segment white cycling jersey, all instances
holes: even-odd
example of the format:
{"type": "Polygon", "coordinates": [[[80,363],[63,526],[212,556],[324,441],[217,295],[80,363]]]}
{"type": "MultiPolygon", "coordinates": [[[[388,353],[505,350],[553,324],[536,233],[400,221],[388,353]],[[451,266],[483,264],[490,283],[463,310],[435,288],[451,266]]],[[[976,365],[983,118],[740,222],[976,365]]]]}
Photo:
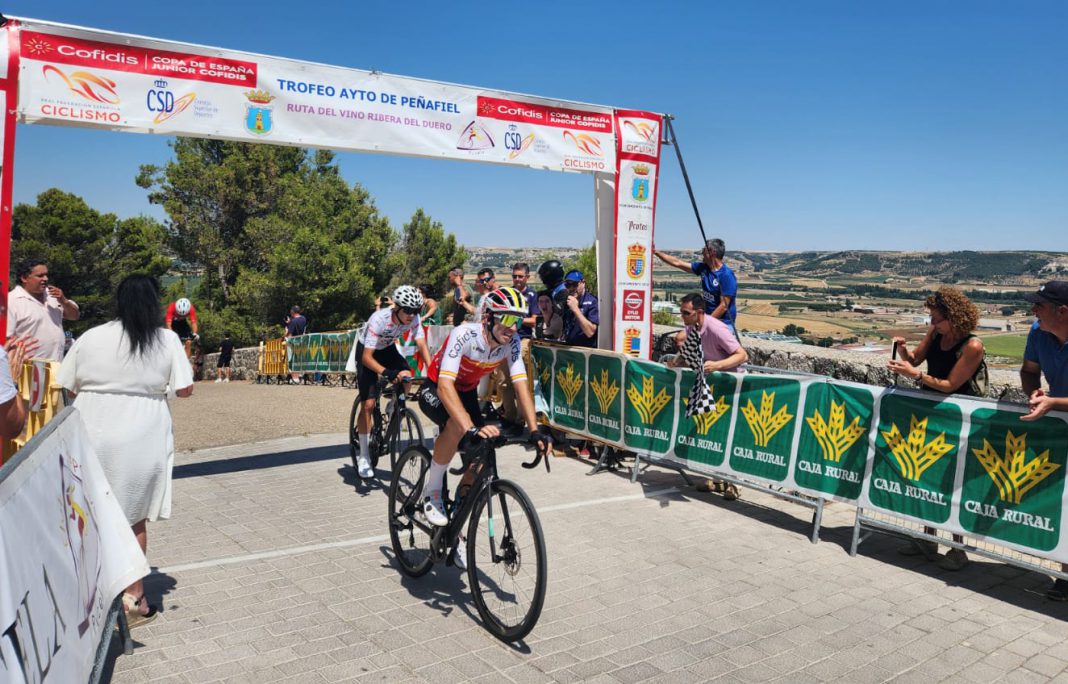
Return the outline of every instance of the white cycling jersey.
{"type": "Polygon", "coordinates": [[[438,382],[440,376],[454,378],[456,391],[467,391],[477,387],[480,379],[494,370],[498,365],[505,363],[513,381],[526,379],[526,370],[521,355],[520,338],[515,334],[509,344],[497,346],[491,349],[483,334],[483,323],[473,322],[455,327],[446,342],[434,357],[428,372],[428,378],[433,382],[438,382]]]}
{"type": "Polygon", "coordinates": [[[396,342],[406,331],[414,330],[416,340],[425,338],[420,317],[417,313],[408,324],[395,323],[393,316],[393,307],[376,311],[367,321],[360,342],[366,348],[370,348],[377,351],[383,349],[396,342]]]}

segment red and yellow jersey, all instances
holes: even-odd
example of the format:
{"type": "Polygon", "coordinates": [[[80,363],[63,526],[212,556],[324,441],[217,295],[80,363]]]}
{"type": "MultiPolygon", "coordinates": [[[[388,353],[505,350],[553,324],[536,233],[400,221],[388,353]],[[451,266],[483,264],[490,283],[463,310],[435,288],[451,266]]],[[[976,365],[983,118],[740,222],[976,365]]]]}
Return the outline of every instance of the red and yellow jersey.
{"type": "Polygon", "coordinates": [[[526,380],[526,370],[521,356],[519,335],[514,336],[509,344],[497,346],[491,349],[483,334],[483,323],[473,322],[458,326],[451,332],[446,342],[434,357],[427,375],[430,381],[437,383],[440,377],[448,377],[454,379],[457,391],[468,391],[476,388],[481,378],[490,373],[499,365],[506,363],[510,375],[513,381],[526,380]]]}

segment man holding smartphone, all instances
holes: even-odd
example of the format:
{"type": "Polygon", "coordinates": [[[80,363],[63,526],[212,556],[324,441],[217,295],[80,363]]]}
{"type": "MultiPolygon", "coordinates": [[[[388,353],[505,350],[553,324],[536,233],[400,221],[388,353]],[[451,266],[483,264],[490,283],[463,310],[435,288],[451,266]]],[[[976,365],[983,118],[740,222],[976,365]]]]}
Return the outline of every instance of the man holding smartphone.
{"type": "Polygon", "coordinates": [[[36,338],[39,342],[39,348],[33,358],[63,360],[65,342],[63,320],[77,320],[80,316],[79,306],[73,301],[67,298],[59,287],[50,284],[48,265],[43,259],[31,258],[21,262],[15,272],[20,283],[9,293],[7,328],[7,337],[36,338]]]}

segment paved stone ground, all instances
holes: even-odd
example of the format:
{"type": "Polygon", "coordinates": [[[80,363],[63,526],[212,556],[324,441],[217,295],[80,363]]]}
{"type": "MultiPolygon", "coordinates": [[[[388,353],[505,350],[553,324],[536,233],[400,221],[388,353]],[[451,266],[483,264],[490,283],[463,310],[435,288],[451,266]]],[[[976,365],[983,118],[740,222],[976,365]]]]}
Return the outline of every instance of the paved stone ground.
{"type": "MultiPolygon", "coordinates": [[[[621,473],[586,477],[587,462],[554,458],[552,474],[518,468],[521,449],[512,446],[501,454],[502,473],[525,487],[538,509],[547,537],[550,582],[542,619],[523,645],[503,645],[483,630],[460,571],[439,567],[420,580],[407,580],[394,566],[385,524],[386,498],[380,484],[356,484],[343,435],[324,434],[184,452],[177,457],[173,519],[149,525],[149,558],[158,571],[148,581],[149,596],[166,607],[158,621],[135,631],[136,651],[114,661],[113,682],[228,682],[451,681],[468,680],[525,682],[856,681],[1068,681],[1068,606],[1044,600],[1045,576],[978,560],[957,574],[894,553],[899,542],[879,535],[866,542],[855,559],[846,554],[854,509],[836,504],[826,510],[821,544],[808,542],[808,510],[747,489],[736,503],[692,491],[676,473],[650,468],[635,486],[621,473]]],[[[175,409],[180,446],[206,421],[220,421],[219,406],[239,395],[256,397],[255,420],[288,435],[295,431],[280,417],[292,409],[327,415],[326,398],[344,404],[343,390],[241,386],[197,387],[197,395],[175,409]]],[[[218,440],[233,441],[247,417],[212,429],[218,440]]]]}

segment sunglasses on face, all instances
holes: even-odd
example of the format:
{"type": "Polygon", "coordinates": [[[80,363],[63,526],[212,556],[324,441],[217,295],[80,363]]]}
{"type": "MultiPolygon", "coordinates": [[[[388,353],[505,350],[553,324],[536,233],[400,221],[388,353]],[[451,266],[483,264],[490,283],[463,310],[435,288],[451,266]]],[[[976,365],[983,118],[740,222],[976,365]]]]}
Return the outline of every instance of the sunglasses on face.
{"type": "Polygon", "coordinates": [[[687,318],[694,315],[696,312],[696,310],[686,311],[687,310],[682,310],[681,309],[680,314],[683,318],[687,318]]]}
{"type": "Polygon", "coordinates": [[[477,279],[477,282],[482,284],[486,284],[492,281],[495,278],[492,276],[489,277],[477,279]]]}
{"type": "Polygon", "coordinates": [[[569,280],[564,283],[566,288],[570,289],[574,289],[578,287],[579,283],[578,281],[573,281],[569,280]]]}
{"type": "Polygon", "coordinates": [[[525,279],[529,276],[526,274],[512,274],[512,278],[515,279],[525,279]]]}
{"type": "Polygon", "coordinates": [[[503,327],[516,327],[523,320],[521,316],[512,314],[504,314],[497,316],[497,320],[503,327]]]}
{"type": "Polygon", "coordinates": [[[414,315],[419,313],[420,309],[416,308],[408,307],[400,307],[400,310],[404,313],[410,315],[414,315]]]}

